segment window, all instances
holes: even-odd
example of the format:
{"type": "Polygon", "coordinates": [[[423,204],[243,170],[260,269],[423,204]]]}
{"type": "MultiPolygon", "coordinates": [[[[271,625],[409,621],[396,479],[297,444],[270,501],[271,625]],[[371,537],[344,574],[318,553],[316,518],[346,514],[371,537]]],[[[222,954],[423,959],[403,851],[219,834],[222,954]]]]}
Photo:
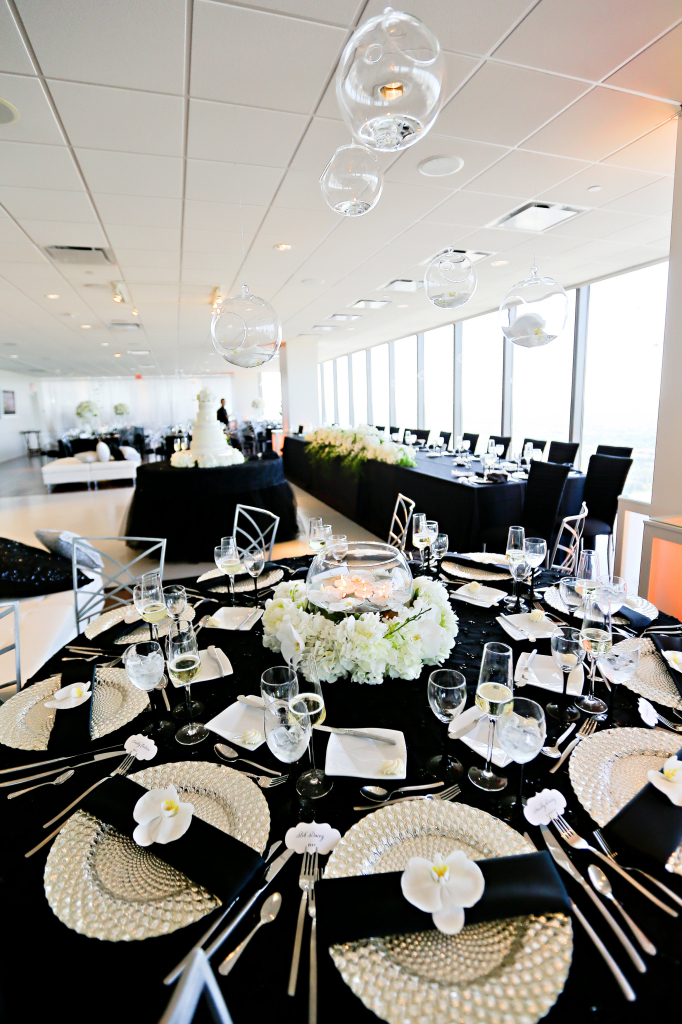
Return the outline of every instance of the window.
{"type": "Polygon", "coordinates": [[[389,429],[389,356],[388,343],[371,348],[371,374],[373,421],[374,425],[379,425],[389,429]]]}
{"type": "Polygon", "coordinates": [[[437,434],[441,431],[452,432],[453,425],[454,375],[454,336],[453,327],[449,325],[424,333],[424,427],[433,431],[437,434]]]}
{"type": "Polygon", "coordinates": [[[322,363],[323,385],[324,409],[324,425],[331,425],[335,420],[335,397],[333,365],[333,360],[322,363]]]}
{"type": "Polygon", "coordinates": [[[279,371],[265,371],[260,374],[261,393],[264,403],[263,414],[266,419],[272,421],[281,421],[282,409],[281,376],[279,371]]]}
{"type": "Polygon", "coordinates": [[[499,324],[498,315],[496,311],[485,315],[467,320],[463,323],[462,342],[462,425],[464,433],[479,433],[478,451],[484,450],[488,438],[491,434],[500,435],[501,429],[503,350],[503,337],[499,324]]]}
{"type": "Polygon", "coordinates": [[[527,348],[512,345],[512,451],[520,452],[525,438],[564,441],[569,441],[576,292],[572,289],[568,293],[569,305],[566,325],[561,335],[547,345],[537,348],[527,348]]]}
{"type": "Polygon", "coordinates": [[[417,420],[417,339],[414,335],[394,342],[394,372],[396,425],[416,429],[418,425],[417,420]]]}
{"type": "Polygon", "coordinates": [[[351,362],[353,401],[353,414],[354,426],[367,423],[367,365],[366,350],[352,353],[351,362]]]}
{"type": "Polygon", "coordinates": [[[592,285],[590,289],[581,463],[584,470],[598,444],[633,447],[633,461],[624,491],[625,495],[647,501],[651,499],[666,304],[668,264],[664,263],[631,272],[592,285]]]}
{"type": "Polygon", "coordinates": [[[337,387],[338,419],[339,426],[346,428],[350,425],[349,379],[349,374],[348,357],[344,356],[336,359],[337,387]]]}

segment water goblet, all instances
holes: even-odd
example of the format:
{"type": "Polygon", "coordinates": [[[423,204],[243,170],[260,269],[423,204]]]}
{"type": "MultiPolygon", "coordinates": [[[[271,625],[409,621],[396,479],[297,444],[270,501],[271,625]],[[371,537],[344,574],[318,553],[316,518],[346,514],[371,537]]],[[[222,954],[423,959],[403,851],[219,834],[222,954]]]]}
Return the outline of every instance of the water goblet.
{"type": "Polygon", "coordinates": [[[264,709],[264,729],[267,746],[278,760],[290,764],[299,760],[309,745],[311,732],[310,719],[304,703],[295,704],[295,697],[291,700],[277,699],[266,702],[264,709]]]}
{"type": "MultiPolygon", "coordinates": [[[[165,663],[161,646],[157,641],[142,641],[127,647],[123,655],[123,666],[130,681],[136,688],[150,693],[150,705],[154,708],[151,693],[164,678],[165,663]]],[[[150,725],[145,727],[141,730],[144,735],[151,735],[160,738],[165,738],[174,734],[175,726],[171,721],[161,718],[150,725]]]]}
{"type": "Polygon", "coordinates": [[[512,710],[513,698],[513,661],[511,648],[507,645],[499,643],[488,643],[484,646],[475,701],[477,705],[488,717],[489,727],[486,763],[484,769],[474,766],[469,769],[468,778],[476,787],[491,792],[498,792],[506,787],[508,779],[492,771],[491,767],[496,721],[512,710]]]}
{"type": "Polygon", "coordinates": [[[323,724],[326,717],[326,708],[318,673],[316,660],[312,654],[304,654],[298,666],[298,694],[290,698],[289,705],[292,713],[299,718],[302,713],[308,716],[310,723],[309,753],[311,768],[298,777],[296,787],[298,794],[307,799],[316,799],[327,795],[333,787],[333,782],[322,769],[316,768],[314,754],[314,727],[323,724]]]}
{"type": "Polygon", "coordinates": [[[535,599],[534,586],[534,573],[535,569],[542,565],[545,560],[547,553],[547,541],[543,538],[533,537],[525,539],[525,561],[530,567],[530,590],[529,599],[532,605],[535,599]]]}
{"type": "Polygon", "coordinates": [[[573,576],[571,577],[565,577],[560,580],[559,589],[561,599],[570,614],[574,615],[583,602],[583,594],[578,577],[573,576]]]}
{"type": "Polygon", "coordinates": [[[183,745],[194,746],[209,737],[209,730],[201,723],[193,721],[194,715],[201,713],[204,705],[191,699],[191,683],[201,672],[201,662],[197,639],[191,623],[181,620],[172,622],[167,639],[167,655],[169,676],[174,683],[183,685],[185,689],[187,723],[178,730],[175,737],[177,742],[183,745]]]}
{"type": "Polygon", "coordinates": [[[324,526],[322,517],[313,517],[309,519],[308,540],[309,546],[315,554],[324,547],[324,526]]]}
{"type": "Polygon", "coordinates": [[[163,596],[166,609],[168,616],[175,620],[179,619],[186,608],[187,604],[187,595],[184,587],[179,585],[169,585],[163,588],[163,596]]]}
{"type": "Polygon", "coordinates": [[[577,575],[579,579],[598,581],[600,576],[600,566],[598,553],[594,550],[585,548],[581,553],[578,565],[577,575]]]}
{"type": "Polygon", "coordinates": [[[463,768],[460,761],[448,754],[449,725],[458,717],[466,702],[466,679],[461,672],[450,669],[438,669],[430,674],[427,686],[428,701],[432,711],[438,720],[446,724],[442,753],[431,757],[427,763],[427,770],[436,777],[441,777],[447,781],[454,781],[463,775],[463,768]]]}
{"type": "Polygon", "coordinates": [[[438,570],[442,564],[442,559],[448,550],[449,542],[448,534],[442,533],[438,533],[431,547],[432,553],[436,562],[436,570],[438,570]]]}
{"type": "Polygon", "coordinates": [[[261,675],[260,690],[261,696],[265,704],[275,700],[288,701],[298,694],[298,679],[296,671],[291,665],[278,665],[265,670],[261,675]]]}
{"type": "Polygon", "coordinates": [[[552,635],[550,642],[552,657],[562,672],[563,678],[563,689],[562,700],[547,704],[546,711],[550,716],[564,724],[568,724],[579,720],[579,711],[571,704],[567,694],[567,686],[570,673],[584,661],[586,651],[582,644],[580,629],[568,626],[558,626],[552,635]]]}
{"type": "Polygon", "coordinates": [[[433,555],[432,546],[438,535],[438,522],[433,520],[427,520],[426,525],[429,541],[428,540],[429,551],[427,559],[427,564],[432,568],[433,555]]]}
{"type": "Polygon", "coordinates": [[[244,551],[243,560],[244,566],[249,574],[254,579],[254,603],[258,607],[258,592],[257,590],[258,578],[263,571],[265,563],[265,551],[258,547],[244,551]]]}
{"type": "Polygon", "coordinates": [[[348,550],[348,544],[347,535],[332,535],[330,539],[330,549],[335,560],[342,562],[346,557],[348,550]]]}
{"type": "Polygon", "coordinates": [[[600,718],[604,717],[608,709],[606,703],[594,695],[595,677],[597,658],[607,653],[612,647],[611,618],[609,609],[605,614],[595,593],[591,593],[586,597],[584,615],[580,631],[581,642],[590,659],[589,692],[578,697],[575,702],[582,711],[600,718]]]}
{"type": "Polygon", "coordinates": [[[539,704],[527,698],[514,696],[513,705],[510,712],[500,717],[497,724],[497,741],[502,750],[520,766],[517,796],[505,798],[501,803],[512,815],[523,816],[523,784],[525,764],[537,757],[546,740],[546,726],[545,713],[539,704]]]}
{"type": "Polygon", "coordinates": [[[616,687],[613,692],[610,705],[610,719],[617,725],[627,725],[629,719],[618,715],[616,709],[616,695],[618,691],[618,687],[632,677],[637,671],[640,660],[640,648],[639,644],[625,651],[621,646],[613,647],[607,652],[597,657],[597,665],[603,677],[616,687]]]}
{"type": "Polygon", "coordinates": [[[597,598],[601,607],[607,600],[610,604],[611,615],[615,615],[620,610],[625,602],[627,595],[627,584],[625,579],[616,575],[609,574],[605,576],[601,576],[599,580],[600,587],[597,592],[597,598]]]}

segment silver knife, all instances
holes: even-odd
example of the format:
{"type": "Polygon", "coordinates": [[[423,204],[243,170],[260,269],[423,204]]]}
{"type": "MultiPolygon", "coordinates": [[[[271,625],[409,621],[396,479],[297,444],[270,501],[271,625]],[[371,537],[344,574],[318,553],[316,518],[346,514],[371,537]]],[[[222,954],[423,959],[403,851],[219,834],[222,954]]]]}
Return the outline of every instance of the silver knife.
{"type": "Polygon", "coordinates": [[[259,697],[254,698],[244,695],[239,695],[237,698],[238,702],[245,704],[245,705],[257,708],[262,711],[264,707],[263,699],[259,697]]]}
{"type": "Polygon", "coordinates": [[[482,717],[484,717],[484,712],[480,710],[480,713],[469,721],[468,724],[455,731],[448,734],[448,738],[451,740],[459,739],[466,735],[467,735],[477,727],[482,717]]]}
{"type": "Polygon", "coordinates": [[[384,743],[390,745],[396,745],[396,739],[386,737],[370,730],[366,731],[362,731],[357,729],[333,727],[324,725],[317,725],[314,728],[320,731],[344,735],[349,735],[384,743]]]}
{"type": "Polygon", "coordinates": [[[252,611],[241,624],[238,628],[239,631],[244,630],[250,628],[251,620],[261,611],[260,607],[255,607],[252,611]]]}
{"type": "Polygon", "coordinates": [[[648,970],[646,965],[635,948],[619,925],[602,903],[598,896],[575,867],[558,841],[552,834],[547,826],[541,825],[541,832],[551,855],[557,864],[581,885],[607,922],[625,949],[636,968],[640,973],[644,973],[648,970]]]}
{"type": "Polygon", "coordinates": [[[567,746],[556,764],[550,769],[550,773],[555,773],[560,768],[563,763],[583,737],[578,735],[567,745],[567,746]]]}
{"type": "MultiPolygon", "coordinates": [[[[72,754],[65,756],[17,766],[0,770],[0,774],[5,774],[18,771],[26,770],[32,768],[40,768],[50,764],[61,762],[84,756],[91,756],[92,750],[77,754],[72,754]]],[[[104,750],[114,750],[124,753],[124,751],[120,744],[115,747],[104,748],[104,750]]]]}
{"type": "Polygon", "coordinates": [[[60,767],[36,774],[2,782],[0,784],[0,788],[11,786],[25,782],[31,781],[62,772],[66,766],[67,767],[75,769],[88,764],[94,763],[98,761],[120,756],[121,753],[126,753],[122,749],[110,752],[97,754],[92,760],[86,761],[76,765],[67,766],[61,765],[60,767]]]}

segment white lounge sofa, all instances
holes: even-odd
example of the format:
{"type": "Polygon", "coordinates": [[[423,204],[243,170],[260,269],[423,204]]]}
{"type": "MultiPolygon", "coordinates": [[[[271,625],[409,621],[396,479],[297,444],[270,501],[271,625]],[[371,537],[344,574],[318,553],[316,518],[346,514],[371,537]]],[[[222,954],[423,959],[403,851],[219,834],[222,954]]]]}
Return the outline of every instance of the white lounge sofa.
{"type": "Polygon", "coordinates": [[[88,484],[88,490],[93,482],[96,490],[99,481],[108,480],[130,479],[135,484],[138,462],[127,459],[120,461],[112,459],[108,462],[102,462],[98,461],[87,463],[81,461],[75,457],[67,457],[54,460],[44,465],[41,470],[43,482],[46,486],[49,494],[54,484],[83,482],[88,484]]]}

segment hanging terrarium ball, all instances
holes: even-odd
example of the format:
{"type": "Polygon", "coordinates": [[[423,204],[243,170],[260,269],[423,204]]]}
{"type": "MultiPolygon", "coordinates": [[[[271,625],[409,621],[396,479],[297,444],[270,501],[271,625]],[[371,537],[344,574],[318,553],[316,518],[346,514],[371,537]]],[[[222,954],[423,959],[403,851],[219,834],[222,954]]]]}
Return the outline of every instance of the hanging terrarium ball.
{"type": "Polygon", "coordinates": [[[501,328],[506,338],[515,344],[527,348],[543,346],[554,340],[562,331],[566,323],[568,308],[568,298],[564,289],[552,278],[538,276],[537,267],[533,266],[530,277],[514,285],[505,296],[499,308],[501,328]]]}
{"type": "Polygon", "coordinates": [[[449,249],[434,258],[427,268],[424,278],[424,286],[427,297],[435,305],[441,308],[453,309],[465,304],[474,293],[477,285],[477,274],[474,266],[466,254],[453,249],[449,249]]]}
{"type": "Polygon", "coordinates": [[[272,359],[278,352],[282,336],[281,322],[271,305],[264,300],[251,294],[247,285],[243,285],[240,295],[231,296],[214,312],[211,325],[211,334],[214,348],[228,362],[244,368],[258,367],[272,359]]]}
{"type": "Polygon", "coordinates": [[[441,106],[445,62],[437,39],[429,29],[415,17],[387,7],[382,14],[367,21],[351,38],[345,48],[337,71],[336,90],[340,111],[355,136],[371,149],[386,151],[403,150],[418,141],[433,126],[441,106]]]}
{"type": "Polygon", "coordinates": [[[320,178],[320,185],[327,204],[335,212],[341,215],[352,217],[362,216],[374,207],[378,201],[383,187],[383,174],[376,155],[364,146],[352,143],[338,148],[326,167],[320,178]]]}

